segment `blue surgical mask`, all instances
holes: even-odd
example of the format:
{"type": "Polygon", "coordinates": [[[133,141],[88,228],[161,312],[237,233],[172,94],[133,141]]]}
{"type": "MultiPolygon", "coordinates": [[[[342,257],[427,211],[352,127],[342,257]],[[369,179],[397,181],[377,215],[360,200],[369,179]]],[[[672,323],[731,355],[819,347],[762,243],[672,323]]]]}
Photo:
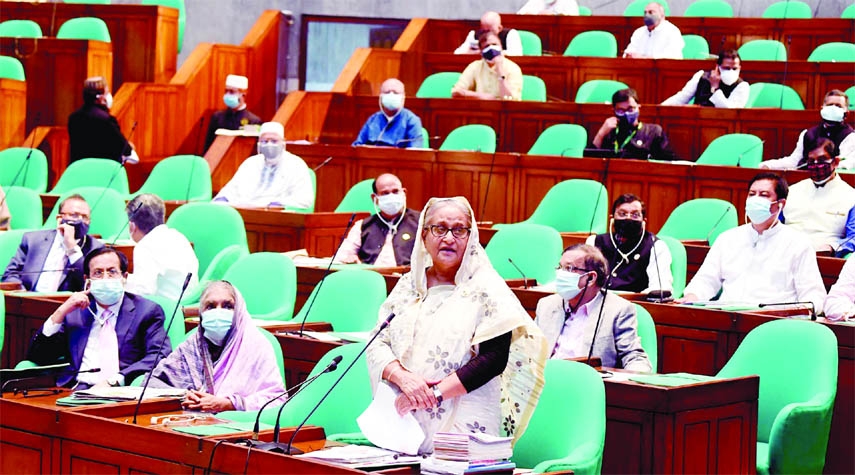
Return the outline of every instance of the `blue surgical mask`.
{"type": "Polygon", "coordinates": [[[380,95],[380,102],[383,107],[391,111],[398,111],[402,108],[404,100],[404,95],[395,93],[385,93],[380,95]]]}
{"type": "Polygon", "coordinates": [[[645,14],[643,18],[643,21],[646,26],[652,26],[656,24],[659,20],[659,16],[655,14],[645,14]]]}
{"type": "Polygon", "coordinates": [[[234,309],[218,308],[214,308],[205,311],[201,313],[201,323],[204,337],[216,345],[221,346],[233,324],[234,314],[234,309]]]}
{"type": "Polygon", "coordinates": [[[121,298],[124,292],[124,283],[122,278],[115,279],[98,279],[90,280],[90,284],[89,291],[98,303],[109,306],[118,302],[121,298]]]}
{"type": "Polygon", "coordinates": [[[232,109],[237,108],[240,104],[240,95],[232,93],[224,93],[223,100],[226,106],[232,109]]]}
{"type": "Polygon", "coordinates": [[[632,127],[639,117],[640,111],[636,110],[634,111],[628,111],[622,114],[616,113],[616,118],[617,116],[619,122],[619,126],[624,128],[628,128],[632,127]]]}
{"type": "Polygon", "coordinates": [[[585,289],[579,287],[579,282],[583,274],[567,271],[559,268],[556,272],[556,281],[555,279],[556,292],[565,300],[571,300],[580,294],[585,289]]]}
{"type": "Polygon", "coordinates": [[[750,196],[746,199],[745,210],[746,215],[753,224],[760,224],[768,220],[773,214],[770,209],[773,202],[761,196],[756,195],[754,196],[750,196]]]}
{"type": "Polygon", "coordinates": [[[489,45],[482,50],[482,57],[487,61],[492,61],[496,57],[502,55],[502,51],[500,47],[495,45],[489,45]]]}

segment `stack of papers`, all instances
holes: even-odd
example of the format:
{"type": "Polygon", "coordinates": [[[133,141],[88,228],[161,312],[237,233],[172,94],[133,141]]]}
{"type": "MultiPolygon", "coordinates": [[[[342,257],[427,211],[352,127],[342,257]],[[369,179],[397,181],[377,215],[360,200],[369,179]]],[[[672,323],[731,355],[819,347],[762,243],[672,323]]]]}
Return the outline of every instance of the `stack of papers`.
{"type": "Polygon", "coordinates": [[[330,447],[322,450],[296,455],[297,457],[317,460],[344,465],[354,468],[367,467],[373,467],[391,465],[412,464],[421,462],[422,457],[418,456],[406,456],[393,451],[376,447],[355,445],[347,445],[345,446],[330,447]]]}
{"type": "Polygon", "coordinates": [[[504,437],[472,433],[467,434],[444,432],[437,432],[434,437],[434,454],[435,458],[444,460],[474,462],[497,461],[510,459],[512,455],[511,437],[504,437]]]}
{"type": "MultiPolygon", "coordinates": [[[[138,400],[142,391],[142,387],[130,386],[123,387],[93,388],[85,390],[77,391],[72,394],[70,398],[81,400],[93,399],[114,401],[115,402],[138,400]]],[[[187,391],[183,389],[168,388],[147,388],[143,399],[146,400],[157,398],[183,398],[187,391]]]]}

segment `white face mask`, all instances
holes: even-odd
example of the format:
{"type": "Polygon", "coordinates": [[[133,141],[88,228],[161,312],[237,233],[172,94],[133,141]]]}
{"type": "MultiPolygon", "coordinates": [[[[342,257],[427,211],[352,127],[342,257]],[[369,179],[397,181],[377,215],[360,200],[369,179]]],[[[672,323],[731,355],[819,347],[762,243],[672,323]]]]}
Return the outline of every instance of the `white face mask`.
{"type": "Polygon", "coordinates": [[[380,95],[380,102],[381,106],[390,111],[397,112],[402,108],[404,100],[404,95],[395,93],[385,93],[380,95]]]}
{"type": "Polygon", "coordinates": [[[113,97],[111,93],[108,93],[102,96],[105,98],[105,106],[109,109],[111,109],[113,104],[113,97]]]}
{"type": "Polygon", "coordinates": [[[568,271],[559,268],[556,272],[556,279],[555,281],[556,291],[564,300],[571,300],[580,294],[585,289],[579,287],[580,278],[584,275],[568,271]]]}
{"type": "Polygon", "coordinates": [[[774,203],[765,198],[758,195],[750,196],[746,199],[745,210],[746,215],[753,224],[761,224],[768,220],[773,214],[770,209],[772,204],[774,203]]]}
{"type": "Polygon", "coordinates": [[[378,195],[376,199],[376,205],[379,210],[388,215],[396,215],[404,209],[406,198],[405,193],[402,192],[398,193],[391,193],[384,195],[378,195]]]}
{"type": "Polygon", "coordinates": [[[221,346],[232,326],[234,315],[234,309],[218,308],[214,308],[201,313],[201,325],[204,331],[204,337],[216,345],[221,346]]]}
{"type": "Polygon", "coordinates": [[[739,70],[737,69],[723,70],[719,68],[720,74],[721,82],[729,86],[733,84],[738,80],[739,76],[739,70]]]}
{"type": "Polygon", "coordinates": [[[843,108],[838,107],[834,105],[826,105],[821,108],[820,112],[822,119],[831,122],[840,122],[844,121],[845,111],[843,108]]]}
{"type": "Polygon", "coordinates": [[[98,303],[109,306],[118,302],[121,298],[124,292],[124,279],[120,278],[115,279],[96,279],[90,280],[90,284],[89,291],[98,303]]]}

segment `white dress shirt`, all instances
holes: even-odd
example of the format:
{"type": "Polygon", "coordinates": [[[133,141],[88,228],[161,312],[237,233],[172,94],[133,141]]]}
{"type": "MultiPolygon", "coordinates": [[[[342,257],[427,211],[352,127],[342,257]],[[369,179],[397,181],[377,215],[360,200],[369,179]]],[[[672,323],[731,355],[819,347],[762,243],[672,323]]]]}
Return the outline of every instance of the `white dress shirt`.
{"type": "MultiPolygon", "coordinates": [[[[587,356],[590,347],[583,344],[585,340],[584,335],[586,324],[594,304],[601,300],[601,295],[598,291],[595,298],[578,308],[566,318],[560,334],[552,351],[551,359],[565,359],[569,358],[587,356]]],[[[566,299],[562,299],[562,303],[565,311],[565,313],[570,311],[569,303],[566,299]]]]}
{"type": "Polygon", "coordinates": [[[813,302],[817,313],[821,312],[826,293],[818,267],[815,252],[808,238],[804,234],[778,222],[771,228],[759,235],[750,223],[726,231],[717,238],[700,268],[683,293],[694,294],[702,301],[713,299],[721,289],[720,302],[757,303],[813,302]]]}
{"type": "Polygon", "coordinates": [[[162,224],[154,228],[137,243],[133,250],[134,264],[134,272],[127,277],[126,291],[140,295],[154,295],[177,301],[187,273],[193,273],[190,283],[191,287],[198,284],[198,260],[190,243],[183,234],[162,224]]]}
{"type": "Polygon", "coordinates": [[[266,207],[274,204],[299,208],[310,208],[314,202],[315,195],[308,166],[301,158],[284,150],[279,164],[274,167],[266,166],[264,155],[258,154],[247,158],[241,165],[231,180],[226,184],[215,198],[216,201],[226,200],[230,205],[252,207],[266,207]]]}
{"type": "Polygon", "coordinates": [[[655,59],[683,59],[682,51],[684,46],[684,42],[680,30],[673,24],[667,20],[663,20],[652,31],[648,30],[647,26],[640,27],[634,31],[625,52],[638,54],[655,59]]]}
{"type": "Polygon", "coordinates": [[[528,0],[518,12],[518,14],[543,14],[562,15],[579,16],[579,8],[576,0],[528,0]]]}
{"type": "MultiPolygon", "coordinates": [[[[518,31],[511,28],[506,36],[506,47],[503,51],[504,56],[522,56],[523,54],[522,44],[518,31]]],[[[474,30],[470,30],[465,40],[454,52],[454,54],[480,54],[478,39],[477,41],[474,30]]]]}
{"type": "MultiPolygon", "coordinates": [[[[342,262],[350,258],[356,257],[358,261],[358,252],[362,245],[362,226],[363,220],[357,220],[350,229],[336,257],[336,262],[342,262]]],[[[397,264],[392,241],[393,236],[392,232],[388,232],[383,246],[373,265],[381,267],[395,267],[397,264]]]]}
{"type": "Polygon", "coordinates": [[[65,271],[66,266],[73,264],[84,257],[82,252],[79,246],[75,247],[74,252],[68,256],[68,264],[66,261],[67,252],[63,237],[59,231],[57,231],[43,267],[43,272],[39,275],[38,280],[33,289],[37,292],[56,292],[66,272],[65,271]]]}
{"type": "MultiPolygon", "coordinates": [[[[807,129],[804,129],[799,136],[795,148],[791,154],[782,158],[769,160],[762,162],[762,166],[772,169],[777,169],[781,170],[790,169],[796,169],[800,160],[803,158],[804,151],[803,146],[804,139],[807,129]]],[[[840,155],[840,162],[837,168],[848,169],[855,169],[855,132],[845,137],[842,141],[839,147],[840,155]]]]}
{"type": "MultiPolygon", "coordinates": [[[[750,85],[745,81],[743,81],[734,88],[729,97],[725,96],[721,89],[717,89],[709,99],[717,108],[744,108],[747,102],[750,92],[750,85]]],[[[664,101],[661,105],[686,105],[694,98],[697,91],[698,84],[705,71],[700,69],[686,84],[683,89],[664,101]]]]}
{"type": "MultiPolygon", "coordinates": [[[[673,291],[673,275],[671,271],[672,257],[667,244],[660,239],[656,239],[653,246],[652,251],[648,265],[646,269],[646,274],[648,278],[648,287],[641,292],[646,293],[655,290],[660,290],[660,281],[662,290],[673,291]]],[[[590,235],[586,240],[587,245],[595,246],[596,235],[590,235]]]]}
{"type": "Polygon", "coordinates": [[[824,307],[825,317],[830,320],[836,321],[855,317],[855,258],[851,258],[847,260],[842,269],[837,282],[833,285],[828,294],[824,307]]]}
{"type": "MultiPolygon", "coordinates": [[[[104,323],[103,316],[105,309],[96,303],[95,321],[92,323],[79,370],[84,371],[94,368],[100,368],[102,360],[99,344],[101,329],[104,323]]],[[[120,385],[124,385],[124,377],[121,373],[109,374],[102,372],[91,373],[79,373],[76,381],[91,385],[110,379],[117,380],[120,385]]],[[[62,329],[63,324],[56,324],[49,317],[43,326],[42,333],[48,337],[52,336],[62,329]]],[[[118,315],[123,301],[123,295],[116,304],[107,307],[113,315],[109,317],[112,321],[115,329],[118,315]]],[[[115,355],[116,365],[118,369],[119,354],[115,355]]],[[[118,349],[118,340],[116,346],[118,349]]]]}
{"type": "Polygon", "coordinates": [[[855,206],[855,189],[842,180],[838,174],[823,186],[817,187],[811,179],[805,179],[790,186],[789,193],[784,212],[785,221],[788,226],[800,231],[810,238],[815,250],[823,250],[828,246],[836,250],[845,239],[846,232],[845,227],[849,211],[855,206]]]}

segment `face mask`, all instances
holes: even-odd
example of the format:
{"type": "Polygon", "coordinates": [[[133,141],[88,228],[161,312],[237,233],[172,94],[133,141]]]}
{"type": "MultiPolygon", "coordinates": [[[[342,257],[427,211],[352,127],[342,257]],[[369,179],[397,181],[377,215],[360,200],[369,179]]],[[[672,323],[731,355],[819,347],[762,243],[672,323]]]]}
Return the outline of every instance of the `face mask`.
{"type": "Polygon", "coordinates": [[[89,224],[82,221],[77,221],[62,219],[61,223],[70,225],[74,227],[74,232],[75,240],[80,241],[88,232],[89,228],[89,224]]]}
{"type": "Polygon", "coordinates": [[[223,100],[226,106],[232,109],[234,109],[238,107],[240,103],[240,95],[232,93],[224,93],[223,100]]]}
{"type": "Polygon", "coordinates": [[[397,111],[401,109],[403,105],[404,99],[404,95],[395,93],[385,93],[380,95],[380,102],[382,106],[388,110],[397,111]]]}
{"type": "Polygon", "coordinates": [[[122,296],[124,291],[124,286],[123,279],[119,278],[117,279],[102,279],[90,280],[90,286],[89,290],[97,302],[104,305],[112,305],[118,302],[122,296]]]}
{"type": "Polygon", "coordinates": [[[832,105],[826,105],[821,108],[820,113],[822,119],[826,121],[831,122],[839,123],[843,121],[845,116],[845,110],[839,107],[832,105]]]}
{"type": "Polygon", "coordinates": [[[646,26],[652,26],[656,24],[659,20],[659,19],[658,15],[654,14],[645,14],[643,18],[643,21],[646,26]]]}
{"type": "Polygon", "coordinates": [[[215,308],[201,312],[201,325],[204,331],[203,336],[219,347],[221,345],[232,326],[234,315],[234,309],[219,308],[215,308]]]}
{"type": "Polygon", "coordinates": [[[391,193],[389,194],[377,196],[377,205],[380,211],[388,215],[396,215],[404,208],[405,202],[405,195],[402,193],[391,193]]]}
{"type": "Polygon", "coordinates": [[[615,234],[624,237],[638,237],[642,232],[642,226],[643,222],[641,221],[630,219],[614,219],[614,228],[615,234]]]}
{"type": "Polygon", "coordinates": [[[636,110],[637,111],[626,112],[622,115],[615,114],[619,122],[619,126],[623,128],[629,128],[633,127],[639,116],[640,111],[636,110]]]}
{"type": "Polygon", "coordinates": [[[770,211],[771,205],[775,202],[771,202],[767,199],[760,196],[751,196],[746,199],[745,211],[746,215],[753,224],[760,224],[768,220],[774,214],[770,211]]]}
{"type": "Polygon", "coordinates": [[[278,162],[282,152],[285,148],[279,143],[263,143],[265,144],[258,143],[258,151],[265,157],[265,161],[269,164],[273,164],[278,162]]]}
{"type": "Polygon", "coordinates": [[[831,162],[824,162],[811,162],[806,168],[810,175],[813,182],[819,185],[823,184],[829,180],[833,173],[831,162]]]}
{"type": "Polygon", "coordinates": [[[722,83],[729,86],[733,84],[738,80],[739,76],[739,69],[723,70],[720,69],[720,78],[722,83]]]}
{"type": "Polygon", "coordinates": [[[112,94],[108,93],[108,94],[102,96],[105,98],[105,105],[107,109],[111,109],[113,104],[113,98],[112,94]]]}
{"type": "Polygon", "coordinates": [[[564,300],[571,300],[580,294],[585,288],[579,288],[579,282],[583,274],[567,271],[559,268],[556,272],[556,278],[555,283],[556,287],[556,291],[564,300]]]}
{"type": "Polygon", "coordinates": [[[487,61],[492,61],[495,57],[503,55],[500,47],[493,45],[489,45],[482,50],[482,57],[487,61]]]}

